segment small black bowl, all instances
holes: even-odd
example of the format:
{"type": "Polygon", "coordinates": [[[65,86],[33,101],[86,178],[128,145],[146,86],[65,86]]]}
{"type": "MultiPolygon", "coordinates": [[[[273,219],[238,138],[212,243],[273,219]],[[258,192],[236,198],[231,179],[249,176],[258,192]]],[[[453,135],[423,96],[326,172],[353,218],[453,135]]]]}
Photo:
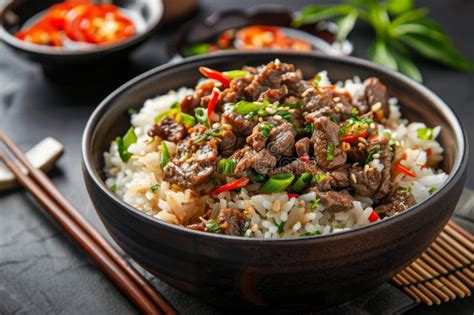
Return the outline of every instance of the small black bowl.
{"type": "Polygon", "coordinates": [[[136,35],[119,42],[107,45],[98,45],[87,49],[79,50],[52,47],[33,44],[16,38],[15,35],[31,18],[45,11],[53,5],[62,2],[61,0],[15,0],[5,7],[0,16],[0,37],[2,41],[25,57],[31,60],[39,63],[45,68],[49,69],[74,68],[75,71],[80,71],[86,69],[85,64],[110,63],[119,60],[124,59],[133,49],[137,47],[155,31],[159,25],[163,14],[163,5],[161,0],[113,0],[112,3],[125,10],[132,13],[132,21],[139,22],[141,26],[138,30],[136,35]]]}
{"type": "Polygon", "coordinates": [[[320,309],[348,300],[388,280],[419,256],[433,241],[452,215],[464,185],[467,163],[467,143],[465,134],[455,114],[439,97],[418,83],[400,74],[367,61],[349,57],[327,56],[315,53],[242,52],[238,53],[223,53],[186,59],[179,63],[164,65],[141,75],[123,86],[106,98],[93,113],[85,129],[82,146],[84,175],[89,194],[103,223],[116,242],[137,262],[159,278],[173,286],[213,304],[232,309],[253,307],[287,309],[320,309]],[[143,213],[122,201],[109,191],[105,185],[103,152],[108,150],[112,140],[129,128],[128,108],[141,106],[145,100],[182,86],[193,87],[200,76],[198,66],[205,66],[221,70],[236,69],[244,65],[261,65],[275,59],[288,63],[293,63],[308,77],[321,70],[327,70],[332,80],[343,80],[357,75],[363,79],[372,76],[378,76],[387,87],[390,95],[399,98],[403,115],[413,121],[422,121],[431,126],[442,126],[439,140],[444,149],[444,159],[441,167],[450,174],[445,183],[429,198],[394,217],[349,231],[327,235],[301,238],[272,240],[235,237],[200,232],[165,223],[143,213]]]}

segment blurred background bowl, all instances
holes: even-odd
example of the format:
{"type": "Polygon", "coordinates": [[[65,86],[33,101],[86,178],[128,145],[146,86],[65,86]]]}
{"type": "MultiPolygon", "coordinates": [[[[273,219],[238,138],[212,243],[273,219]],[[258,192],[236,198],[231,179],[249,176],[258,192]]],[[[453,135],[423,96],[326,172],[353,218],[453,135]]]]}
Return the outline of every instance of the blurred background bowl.
{"type": "Polygon", "coordinates": [[[146,40],[158,27],[163,15],[163,2],[159,0],[112,0],[111,3],[119,7],[128,17],[132,19],[137,29],[137,34],[125,40],[116,43],[101,45],[92,45],[82,50],[38,45],[18,39],[14,36],[20,29],[34,17],[48,9],[53,5],[64,1],[61,0],[14,0],[3,9],[0,16],[0,37],[3,42],[26,58],[41,64],[46,70],[59,70],[65,67],[69,70],[82,71],[88,69],[83,65],[92,65],[100,62],[101,65],[113,63],[126,58],[130,52],[146,40]]]}

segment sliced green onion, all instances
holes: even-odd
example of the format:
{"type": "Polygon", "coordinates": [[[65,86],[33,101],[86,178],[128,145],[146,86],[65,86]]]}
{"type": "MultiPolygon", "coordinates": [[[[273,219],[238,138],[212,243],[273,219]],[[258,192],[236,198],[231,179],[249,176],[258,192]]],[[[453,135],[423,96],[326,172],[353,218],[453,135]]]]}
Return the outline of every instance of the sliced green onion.
{"type": "Polygon", "coordinates": [[[313,178],[312,183],[318,183],[320,182],[328,176],[325,174],[316,174],[318,175],[314,175],[313,178]]]}
{"type": "Polygon", "coordinates": [[[244,101],[238,101],[233,108],[234,112],[235,112],[242,115],[251,114],[249,113],[257,112],[261,109],[262,109],[266,106],[265,103],[260,103],[244,101]]]}
{"type": "Polygon", "coordinates": [[[234,171],[237,163],[235,160],[231,159],[221,159],[218,163],[217,168],[217,172],[223,174],[232,174],[234,171]]]}
{"type": "Polygon", "coordinates": [[[277,233],[281,234],[282,232],[283,234],[285,223],[283,220],[280,224],[277,223],[275,219],[273,219],[274,224],[277,226],[277,233]]]}
{"type": "Polygon", "coordinates": [[[334,143],[330,141],[330,142],[327,143],[326,160],[329,161],[333,161],[334,157],[334,143]]]}
{"type": "Polygon", "coordinates": [[[429,189],[429,195],[431,195],[438,189],[434,187],[433,187],[429,189]]]}
{"type": "Polygon", "coordinates": [[[369,151],[367,158],[365,162],[365,164],[369,164],[373,159],[373,155],[380,152],[380,147],[377,147],[373,148],[373,149],[369,151]]]}
{"type": "Polygon", "coordinates": [[[261,123],[259,124],[259,128],[261,135],[265,138],[267,138],[269,136],[270,132],[273,128],[274,126],[272,124],[268,123],[261,123]]]}
{"type": "Polygon", "coordinates": [[[181,113],[182,121],[184,125],[188,127],[192,127],[192,126],[196,125],[197,121],[195,117],[191,115],[185,113],[181,113]]]}
{"type": "Polygon", "coordinates": [[[419,139],[426,140],[432,140],[434,137],[434,132],[433,128],[420,128],[418,129],[417,130],[417,134],[419,139]]]}
{"type": "Polygon", "coordinates": [[[310,236],[321,235],[321,232],[319,231],[315,231],[311,232],[307,232],[303,235],[307,236],[310,236]]]}
{"type": "Polygon", "coordinates": [[[296,181],[293,185],[293,188],[294,192],[298,193],[302,191],[311,184],[312,179],[313,177],[311,173],[307,172],[305,173],[303,173],[296,181]]]}
{"type": "Polygon", "coordinates": [[[160,150],[160,166],[162,170],[163,170],[166,165],[167,165],[170,159],[170,156],[168,148],[166,143],[164,141],[161,145],[160,150]]]}
{"type": "Polygon", "coordinates": [[[208,127],[209,127],[209,122],[206,110],[204,108],[200,107],[196,108],[195,109],[195,116],[198,122],[208,127]]]}
{"type": "Polygon", "coordinates": [[[243,77],[250,73],[249,71],[243,70],[233,70],[229,71],[223,72],[224,75],[231,79],[235,79],[238,78],[243,77]]]}
{"type": "Polygon", "coordinates": [[[117,184],[113,184],[110,188],[110,189],[114,194],[116,192],[118,187],[117,188],[117,184]]]}
{"type": "Polygon", "coordinates": [[[398,190],[397,191],[401,193],[411,193],[412,191],[412,187],[407,187],[409,188],[398,188],[398,190]]]}
{"type": "Polygon", "coordinates": [[[322,79],[320,74],[318,74],[313,81],[314,82],[312,82],[315,88],[318,88],[319,85],[321,80],[322,79]]]}
{"type": "Polygon", "coordinates": [[[220,173],[224,173],[225,168],[227,163],[227,159],[222,159],[218,162],[217,167],[217,172],[220,173]]]}
{"type": "Polygon", "coordinates": [[[320,201],[319,197],[318,199],[313,200],[310,207],[312,210],[315,210],[317,207],[320,201]]]}
{"type": "Polygon", "coordinates": [[[288,107],[290,109],[296,109],[301,108],[302,104],[302,100],[300,98],[299,100],[293,103],[283,103],[278,105],[278,107],[288,107]]]}
{"type": "Polygon", "coordinates": [[[123,138],[119,137],[116,138],[117,145],[118,147],[118,151],[122,161],[126,163],[130,159],[133,154],[129,152],[128,151],[128,147],[129,148],[131,144],[136,143],[137,139],[136,135],[135,134],[134,127],[131,127],[127,132],[123,138]]]}
{"type": "Polygon", "coordinates": [[[291,116],[292,118],[292,116],[291,112],[287,111],[280,111],[276,112],[276,115],[280,115],[282,118],[291,123],[292,121],[291,116]]]}
{"type": "Polygon", "coordinates": [[[199,144],[206,140],[209,136],[218,137],[222,136],[223,132],[221,129],[217,128],[213,128],[213,129],[208,130],[198,138],[193,141],[194,144],[199,144]]]}
{"type": "Polygon", "coordinates": [[[184,48],[183,53],[185,56],[189,56],[205,54],[209,52],[210,50],[210,44],[206,43],[198,43],[184,48]]]}
{"type": "Polygon", "coordinates": [[[253,178],[254,178],[255,181],[259,183],[264,183],[268,181],[268,176],[256,173],[255,173],[253,178]]]}
{"type": "Polygon", "coordinates": [[[205,226],[206,224],[207,232],[218,234],[221,230],[220,227],[215,220],[211,219],[207,221],[206,220],[205,226]]]}
{"type": "Polygon", "coordinates": [[[158,190],[160,186],[159,184],[155,184],[150,187],[150,188],[153,193],[155,193],[157,190],[158,192],[158,190]]]}
{"type": "Polygon", "coordinates": [[[281,174],[278,174],[274,175],[261,187],[260,191],[263,193],[279,193],[284,191],[293,181],[295,177],[295,175],[290,173],[285,173],[281,174]]]}

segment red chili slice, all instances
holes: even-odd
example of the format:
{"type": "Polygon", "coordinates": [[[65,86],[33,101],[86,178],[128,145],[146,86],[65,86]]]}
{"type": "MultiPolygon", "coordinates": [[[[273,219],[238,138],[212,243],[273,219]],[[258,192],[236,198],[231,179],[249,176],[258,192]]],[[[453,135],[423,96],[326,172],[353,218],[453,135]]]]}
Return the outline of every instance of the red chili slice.
{"type": "Polygon", "coordinates": [[[308,155],[304,155],[299,157],[300,161],[304,162],[308,162],[310,161],[310,157],[308,155]]]}
{"type": "Polygon", "coordinates": [[[394,170],[395,169],[399,171],[402,172],[407,175],[411,177],[416,177],[416,174],[412,172],[406,168],[399,164],[395,164],[394,166],[394,170]]]}
{"type": "Polygon", "coordinates": [[[372,211],[368,218],[368,219],[370,222],[374,222],[380,219],[379,215],[374,211],[372,211]]]}
{"type": "Polygon", "coordinates": [[[357,141],[359,137],[366,138],[367,136],[367,132],[363,132],[363,133],[359,135],[347,136],[342,137],[341,140],[345,142],[349,142],[349,143],[357,141]]]}
{"type": "Polygon", "coordinates": [[[237,189],[245,186],[248,184],[249,180],[248,178],[242,177],[244,178],[240,178],[232,182],[219,187],[211,191],[209,194],[210,195],[218,194],[225,191],[229,191],[237,189]]]}
{"type": "Polygon", "coordinates": [[[297,198],[301,195],[294,193],[287,193],[289,199],[293,198],[297,198]]]}
{"type": "Polygon", "coordinates": [[[82,22],[84,19],[87,12],[94,9],[93,5],[83,4],[76,6],[67,13],[65,21],[64,31],[67,37],[75,41],[81,41],[85,42],[86,40],[85,36],[82,31],[81,26],[82,22]]]}
{"type": "Polygon", "coordinates": [[[223,87],[229,87],[230,85],[230,81],[231,81],[227,76],[220,72],[216,70],[211,69],[206,67],[199,67],[199,70],[202,75],[210,79],[212,79],[216,80],[220,82],[225,86],[223,87]]]}
{"type": "Polygon", "coordinates": [[[212,125],[212,114],[214,111],[215,106],[217,102],[219,95],[219,91],[216,89],[215,88],[212,92],[211,97],[208,103],[208,107],[207,112],[208,116],[209,124],[212,125]]]}

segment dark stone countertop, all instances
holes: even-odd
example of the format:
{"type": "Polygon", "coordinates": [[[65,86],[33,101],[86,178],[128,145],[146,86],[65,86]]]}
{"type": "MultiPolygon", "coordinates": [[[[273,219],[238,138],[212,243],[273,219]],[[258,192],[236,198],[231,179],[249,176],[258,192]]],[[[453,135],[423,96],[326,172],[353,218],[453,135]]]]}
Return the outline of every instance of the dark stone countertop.
{"type": "MultiPolygon", "coordinates": [[[[0,314],[26,313],[30,314],[59,313],[75,314],[82,313],[113,313],[128,314],[137,312],[131,304],[100,271],[88,257],[65,235],[61,229],[27,193],[20,189],[0,194],[0,314]]],[[[20,147],[25,151],[47,136],[53,136],[65,145],[66,152],[51,175],[55,183],[64,193],[103,234],[108,235],[97,217],[84,188],[80,166],[80,144],[83,128],[94,107],[107,95],[122,83],[142,72],[166,62],[165,48],[175,28],[169,27],[160,30],[133,55],[129,63],[112,71],[108,79],[96,84],[73,84],[65,82],[55,83],[46,78],[38,66],[22,59],[0,44],[0,130],[7,132],[20,147]]],[[[465,126],[472,148],[474,143],[474,109],[474,74],[458,73],[434,64],[420,62],[426,85],[444,99],[456,112],[465,126]]],[[[474,1],[430,1],[418,1],[418,6],[430,6],[431,16],[437,20],[469,60],[474,61],[474,44],[471,33],[474,17],[474,1]]],[[[402,306],[410,306],[410,300],[398,290],[387,284],[350,303],[325,312],[327,314],[346,314],[393,313],[402,306]]],[[[153,283],[176,307],[181,313],[213,313],[211,308],[153,278],[153,283]]],[[[430,308],[422,306],[412,309],[410,313],[437,314],[473,314],[473,297],[430,308]]],[[[213,11],[231,7],[248,7],[264,1],[228,1],[206,0],[201,2],[200,16],[206,16],[213,11]]],[[[370,40],[370,31],[361,25],[351,36],[356,46],[355,56],[364,56],[370,40]]],[[[474,226],[473,211],[468,206],[457,220],[472,231],[474,226]]],[[[281,0],[272,2],[288,5],[295,10],[312,1],[295,0],[290,3],[281,0]]],[[[467,188],[474,188],[474,168],[468,171],[467,188]]]]}

